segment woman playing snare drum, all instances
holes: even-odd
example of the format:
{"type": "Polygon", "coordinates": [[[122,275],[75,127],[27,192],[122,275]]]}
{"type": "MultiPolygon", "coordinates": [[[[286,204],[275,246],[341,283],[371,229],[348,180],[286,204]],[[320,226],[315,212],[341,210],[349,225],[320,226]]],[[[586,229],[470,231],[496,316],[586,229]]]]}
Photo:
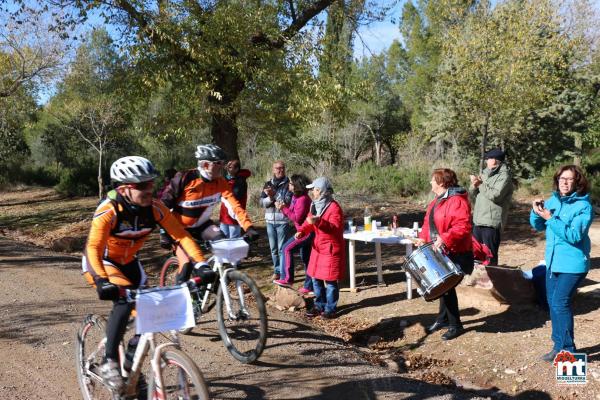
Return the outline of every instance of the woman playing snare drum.
{"type": "MultiPolygon", "coordinates": [[[[427,209],[422,230],[419,235],[418,246],[428,242],[433,242],[435,247],[445,252],[454,263],[460,266],[464,273],[469,274],[473,271],[473,267],[471,210],[466,189],[459,186],[456,174],[453,170],[444,168],[433,170],[431,182],[432,191],[435,195],[435,199],[430,203],[427,209]]],[[[442,340],[451,340],[461,335],[464,331],[460,318],[457,295],[454,287],[440,298],[439,313],[434,323],[426,329],[427,333],[432,333],[443,328],[448,328],[447,332],[442,335],[442,340]]]]}

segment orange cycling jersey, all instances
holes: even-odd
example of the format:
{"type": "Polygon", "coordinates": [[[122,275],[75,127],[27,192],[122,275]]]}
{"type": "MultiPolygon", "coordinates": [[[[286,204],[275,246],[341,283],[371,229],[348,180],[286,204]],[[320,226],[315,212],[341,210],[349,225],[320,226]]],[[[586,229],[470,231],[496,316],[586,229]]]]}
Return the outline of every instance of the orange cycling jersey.
{"type": "Polygon", "coordinates": [[[226,179],[220,176],[209,181],[201,176],[197,168],[186,171],[177,173],[163,194],[161,199],[168,207],[172,209],[177,219],[187,228],[195,228],[207,222],[210,218],[213,209],[223,196],[223,201],[227,202],[234,213],[240,225],[246,230],[252,225],[247,213],[242,207],[231,191],[230,186],[226,179]]]}
{"type": "Polygon", "coordinates": [[[128,286],[132,283],[120,269],[134,261],[137,253],[157,224],[164,228],[174,240],[178,241],[190,258],[197,262],[204,261],[204,256],[190,235],[179,223],[169,210],[159,200],[153,200],[152,205],[148,207],[138,207],[129,205],[118,193],[115,200],[106,199],[98,207],[93,217],[92,223],[85,250],[85,260],[88,267],[83,269],[90,273],[93,279],[105,278],[117,285],[128,286]]]}

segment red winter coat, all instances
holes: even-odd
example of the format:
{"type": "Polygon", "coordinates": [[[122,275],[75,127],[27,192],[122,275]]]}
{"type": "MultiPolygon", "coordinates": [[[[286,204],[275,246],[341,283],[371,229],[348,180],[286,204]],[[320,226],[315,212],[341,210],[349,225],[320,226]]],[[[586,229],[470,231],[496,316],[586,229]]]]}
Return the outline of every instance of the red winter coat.
{"type": "MultiPolygon", "coordinates": [[[[306,235],[311,232],[315,232],[308,268],[308,275],[319,280],[332,281],[343,279],[345,272],[346,257],[345,252],[345,247],[343,235],[344,225],[344,218],[342,210],[339,204],[334,199],[328,206],[316,224],[309,224],[306,220],[299,231],[306,235]]],[[[308,216],[314,216],[310,212],[308,216]]]]}
{"type": "MultiPolygon", "coordinates": [[[[445,196],[437,205],[434,212],[434,221],[439,234],[450,254],[457,254],[472,251],[472,235],[471,208],[468,199],[468,193],[462,188],[455,187],[449,189],[445,196]]],[[[419,237],[429,243],[430,241],[429,217],[436,198],[428,206],[423,225],[419,237]]]]}

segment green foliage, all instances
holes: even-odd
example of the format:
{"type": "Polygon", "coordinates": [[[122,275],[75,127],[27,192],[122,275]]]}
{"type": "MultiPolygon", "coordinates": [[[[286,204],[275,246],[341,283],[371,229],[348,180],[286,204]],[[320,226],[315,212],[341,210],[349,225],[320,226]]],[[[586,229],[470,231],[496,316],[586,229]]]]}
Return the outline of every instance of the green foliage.
{"type": "Polygon", "coordinates": [[[410,72],[400,90],[411,116],[411,124],[414,130],[420,130],[427,117],[425,110],[425,101],[432,91],[433,87],[437,80],[439,65],[443,58],[442,53],[443,44],[448,40],[448,30],[456,26],[460,26],[476,2],[472,0],[422,0],[406,2],[403,8],[400,25],[400,29],[406,48],[407,65],[410,72]]]}
{"type": "Polygon", "coordinates": [[[28,156],[30,150],[25,138],[24,131],[27,125],[34,120],[36,108],[35,104],[31,95],[22,87],[9,97],[0,98],[0,177],[3,176],[8,180],[13,179],[7,172],[8,166],[12,163],[18,163],[28,156]]]}
{"type": "Polygon", "coordinates": [[[448,38],[443,47],[444,61],[441,65],[439,78],[428,106],[428,121],[426,125],[429,135],[437,140],[455,140],[461,147],[479,141],[481,152],[485,147],[502,145],[509,149],[515,165],[530,164],[523,167],[528,172],[516,171],[519,175],[525,175],[556,159],[566,143],[562,140],[567,129],[574,129],[577,119],[570,116],[572,112],[556,105],[567,100],[571,104],[578,101],[565,93],[572,87],[571,68],[576,61],[573,56],[580,39],[571,37],[561,26],[561,15],[552,1],[526,1],[508,0],[493,7],[487,2],[480,2],[464,21],[448,30],[448,38]],[[545,148],[546,143],[562,143],[549,151],[530,152],[533,149],[545,148]],[[555,108],[553,117],[548,114],[551,107],[555,108]],[[557,123],[561,118],[565,124],[557,123]],[[554,126],[554,130],[544,128],[554,126]]]}
{"type": "Polygon", "coordinates": [[[391,166],[379,167],[372,163],[368,162],[361,165],[351,171],[351,172],[334,177],[335,186],[339,191],[362,194],[388,196],[412,196],[428,189],[431,176],[431,167],[427,164],[408,164],[397,166],[391,166]]]}
{"type": "Polygon", "coordinates": [[[0,186],[9,188],[17,184],[21,184],[39,186],[52,186],[57,183],[57,179],[54,173],[47,168],[39,166],[33,166],[23,162],[26,160],[11,161],[5,165],[4,173],[0,177],[0,186]]]}
{"type": "Polygon", "coordinates": [[[55,188],[59,193],[70,196],[91,196],[97,194],[98,189],[97,172],[96,168],[92,165],[88,165],[86,166],[80,166],[77,168],[66,168],[60,171],[59,181],[55,188]]]}

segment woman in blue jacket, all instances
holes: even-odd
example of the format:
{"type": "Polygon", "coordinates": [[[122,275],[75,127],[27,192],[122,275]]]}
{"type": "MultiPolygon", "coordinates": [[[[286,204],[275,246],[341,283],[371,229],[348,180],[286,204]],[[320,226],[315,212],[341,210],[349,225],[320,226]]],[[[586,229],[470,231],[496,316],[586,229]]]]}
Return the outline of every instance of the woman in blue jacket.
{"type": "Polygon", "coordinates": [[[588,192],[589,184],[580,167],[573,165],[564,165],[556,172],[553,178],[554,193],[546,202],[540,198],[533,201],[530,223],[535,230],[546,230],[546,248],[545,252],[546,270],[546,289],[552,327],[553,350],[541,357],[545,361],[552,362],[559,351],[564,350],[575,353],[573,312],[570,304],[577,288],[587,274],[590,264],[589,259],[591,243],[588,233],[593,217],[593,211],[588,192]]]}

